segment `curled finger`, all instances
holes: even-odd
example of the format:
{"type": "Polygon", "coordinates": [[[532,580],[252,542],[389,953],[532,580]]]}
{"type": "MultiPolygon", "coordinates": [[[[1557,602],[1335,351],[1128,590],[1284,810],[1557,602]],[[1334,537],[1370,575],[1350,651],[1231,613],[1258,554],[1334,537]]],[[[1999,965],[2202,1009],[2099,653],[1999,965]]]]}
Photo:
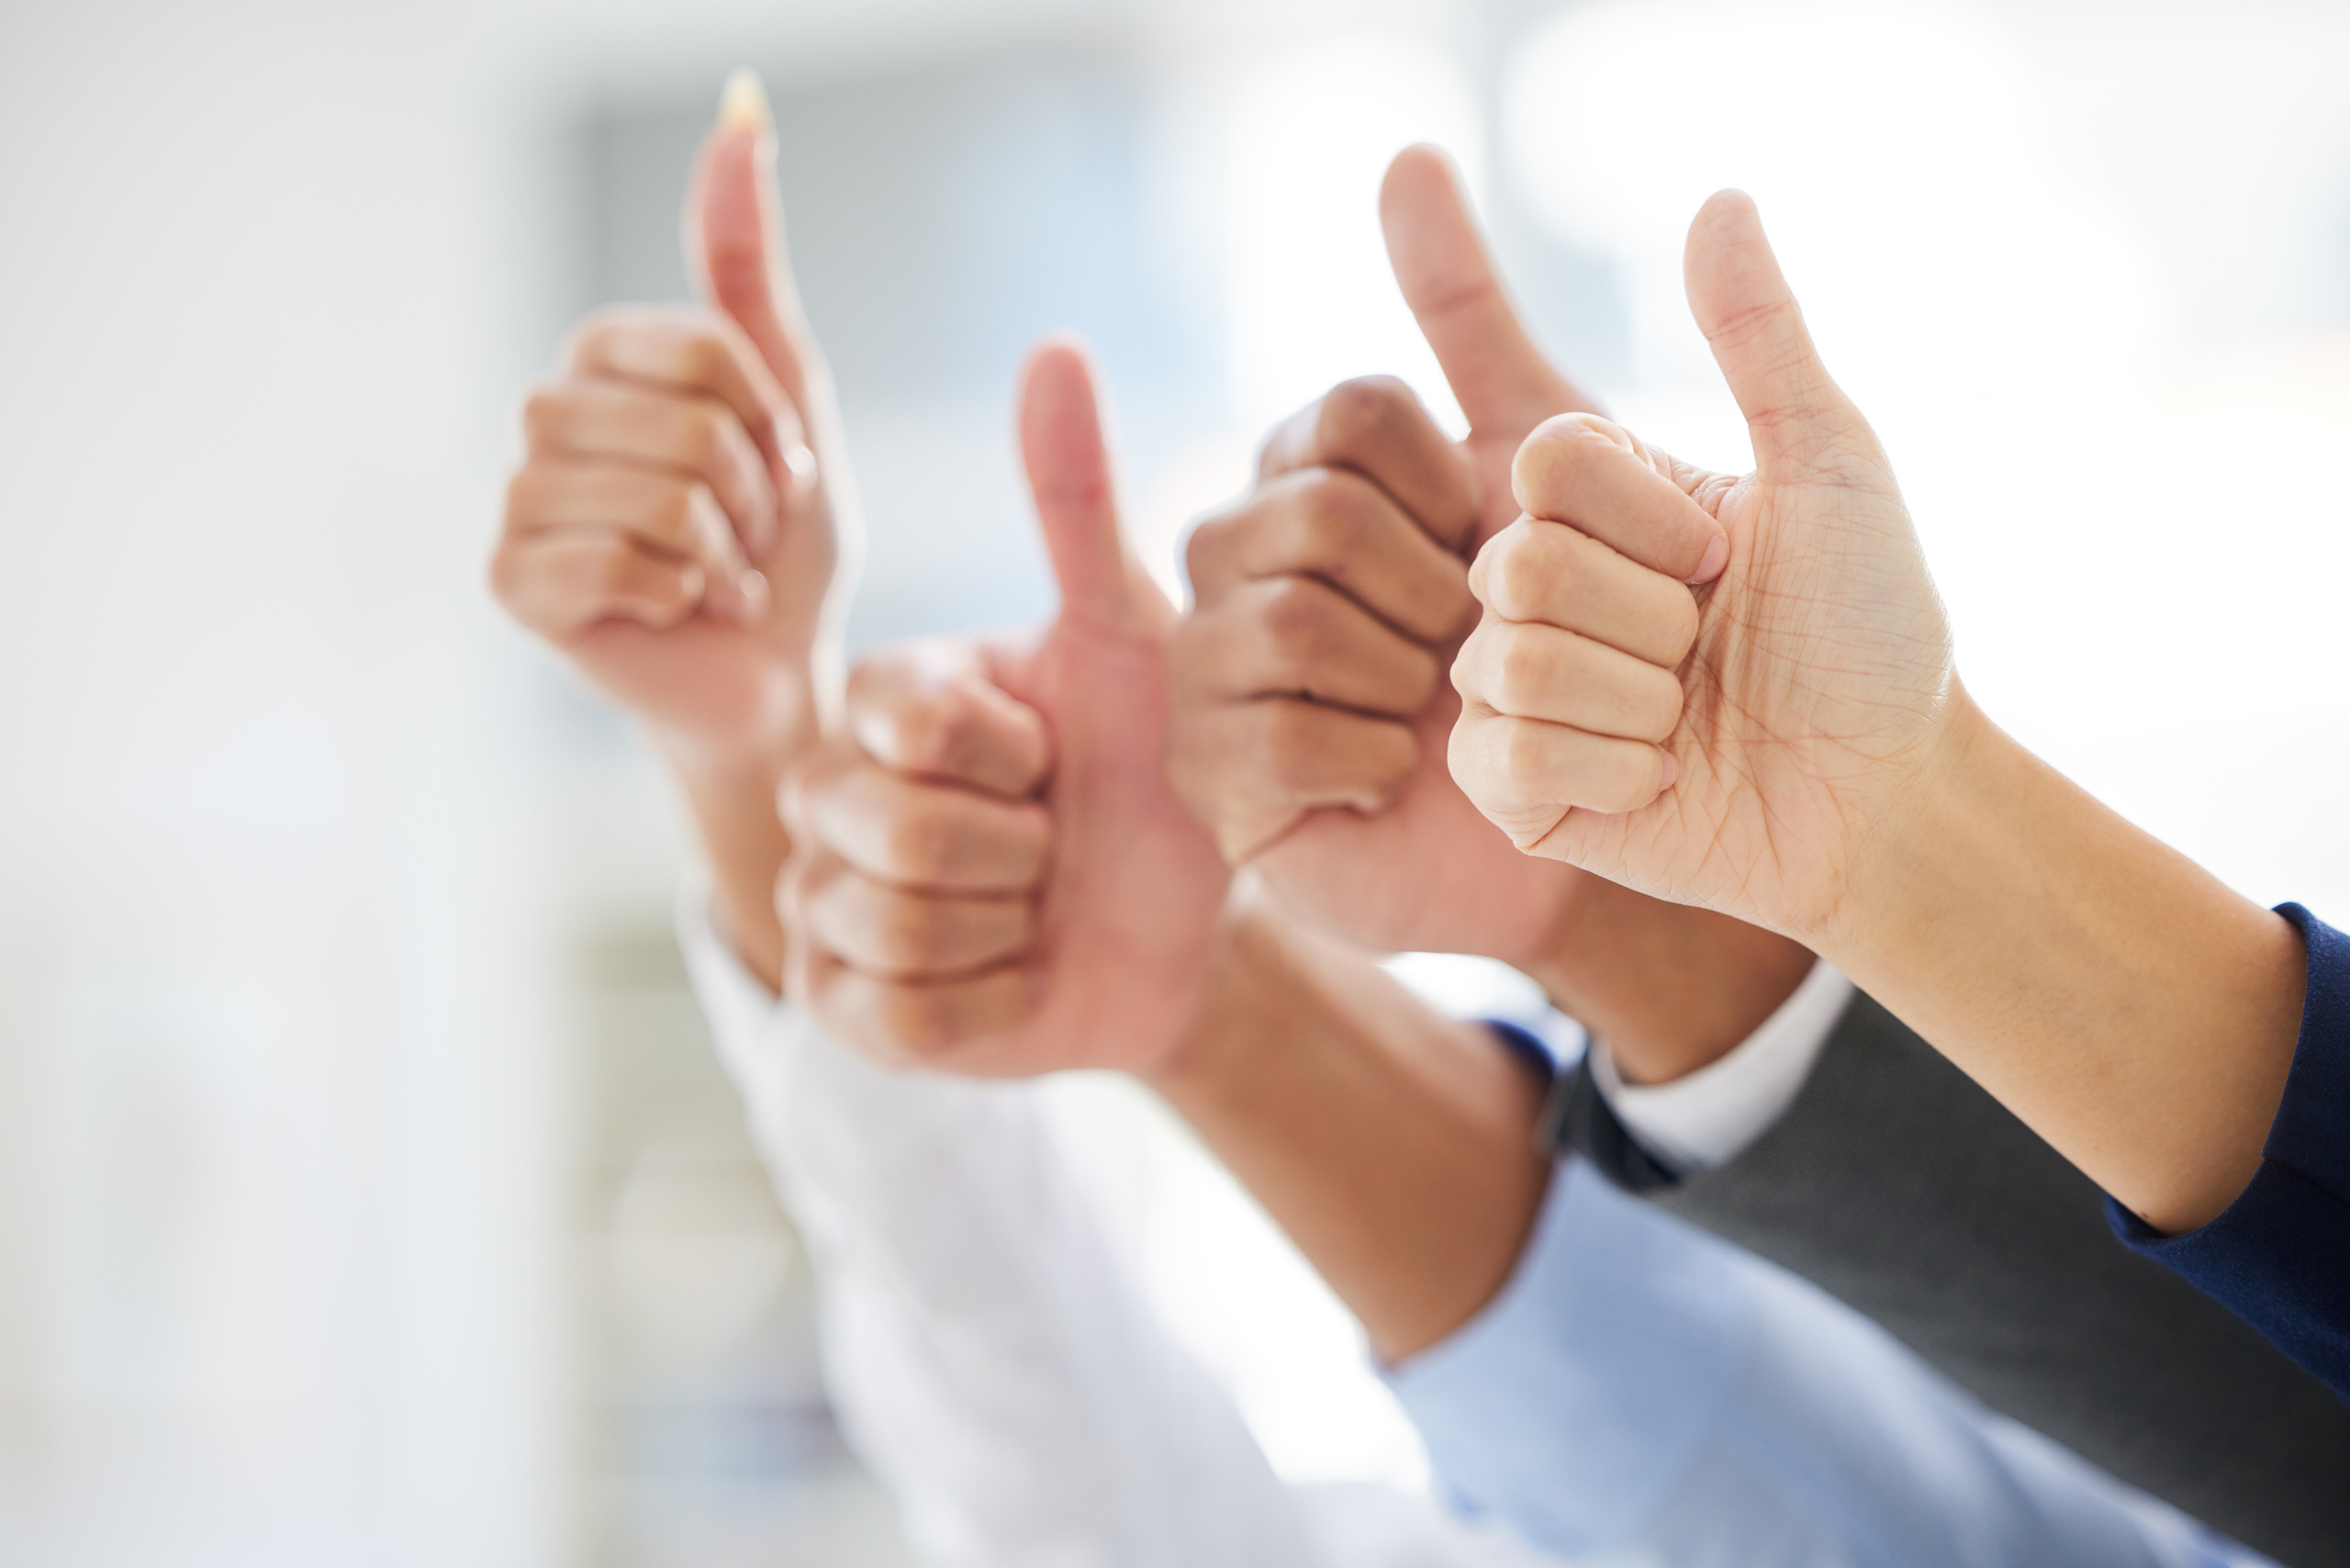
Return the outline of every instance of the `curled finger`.
{"type": "Polygon", "coordinates": [[[1418,764],[1418,741],[1408,724],[1290,699],[1269,699],[1180,711],[1170,729],[1169,782],[1191,813],[1209,829],[1228,864],[1239,865],[1257,857],[1312,811],[1337,807],[1372,814],[1392,805],[1418,764]]]}
{"type": "Polygon", "coordinates": [[[1013,962],[1025,953],[1035,941],[1035,905],[1029,897],[953,894],[898,887],[869,878],[841,863],[810,884],[800,913],[811,941],[861,973],[885,980],[925,982],[969,976],[1013,962]]]}
{"type": "Polygon", "coordinates": [[[1474,697],[1505,716],[1545,721],[1599,734],[1662,743],[1671,736],[1681,716],[1684,696],[1680,681],[1673,670],[1638,659],[1606,644],[1554,626],[1489,619],[1466,641],[1453,666],[1452,681],[1464,698],[1474,697]]]}
{"type": "Polygon", "coordinates": [[[1644,566],[1574,528],[1529,517],[1519,519],[1487,542],[1469,571],[1468,583],[1476,599],[1496,615],[1514,622],[1542,622],[1569,630],[1654,665],[1676,667],[1695,643],[1701,619],[1696,601],[1686,584],[1644,566]]]}
{"type": "Polygon", "coordinates": [[[1034,979],[1025,966],[1013,965],[982,974],[929,983],[888,980],[858,972],[830,954],[815,950],[805,960],[801,981],[809,1008],[834,1035],[874,1058],[890,1064],[937,1068],[949,1066],[957,1049],[1020,1022],[1034,1000],[1034,979]]]}
{"type": "Polygon", "coordinates": [[[665,631],[693,615],[704,594],[705,576],[697,563],[648,550],[642,542],[616,530],[576,530],[506,536],[492,557],[490,573],[493,594],[521,623],[547,637],[563,638],[601,620],[621,619],[665,631]]]}
{"type": "Polygon", "coordinates": [[[1558,416],[1536,429],[1519,449],[1513,465],[1513,487],[1519,504],[1530,516],[1572,525],[1651,569],[1689,583],[1706,583],[1718,577],[1728,561],[1729,541],[1721,524],[1670,476],[1676,466],[1622,427],[1594,414],[1575,413],[1558,416]]]}
{"type": "Polygon", "coordinates": [[[1449,742],[1449,759],[1454,778],[1483,813],[1510,834],[1522,849],[1539,841],[1572,808],[1611,814],[1634,811],[1651,803],[1672,782],[1675,772],[1669,754],[1656,745],[1614,736],[1597,735],[1565,725],[1501,714],[1475,700],[1466,701],[1449,742]]]}
{"type": "Polygon", "coordinates": [[[749,556],[761,557],[772,544],[779,521],[775,486],[760,453],[736,413],[721,399],[694,393],[653,390],[629,382],[573,375],[536,390],[525,403],[522,421],[533,454],[583,461],[630,462],[699,480],[711,489],[749,556]]]}
{"type": "Polygon", "coordinates": [[[1401,635],[1330,586],[1312,577],[1282,577],[1249,583],[1211,610],[1199,612],[1184,622],[1169,658],[1174,678],[1222,700],[1292,697],[1394,718],[1407,718],[1420,711],[1441,684],[1443,664],[1429,648],[1401,635]]]}
{"type": "Polygon", "coordinates": [[[1473,610],[1461,560],[1406,513],[1396,500],[1358,473],[1337,467],[1308,467],[1270,476],[1244,501],[1201,520],[1186,544],[1186,568],[1199,606],[1209,609],[1250,580],[1301,575],[1327,583],[1407,637],[1432,645],[1456,637],[1473,610]]]}
{"type": "Polygon", "coordinates": [[[750,566],[731,524],[707,486],[680,476],[610,464],[540,460],[526,465],[509,484],[506,524],[509,533],[571,529],[625,532],[655,550],[697,562],[705,573],[704,604],[724,617],[747,624],[765,611],[770,597],[766,578],[750,566]]]}

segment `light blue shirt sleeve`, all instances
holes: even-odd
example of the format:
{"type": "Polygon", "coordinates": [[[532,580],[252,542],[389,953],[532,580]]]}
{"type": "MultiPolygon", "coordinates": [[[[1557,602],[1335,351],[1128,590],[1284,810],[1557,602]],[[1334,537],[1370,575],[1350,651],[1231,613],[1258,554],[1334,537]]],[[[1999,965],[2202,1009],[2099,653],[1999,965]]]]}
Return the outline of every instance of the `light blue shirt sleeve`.
{"type": "Polygon", "coordinates": [[[1614,1189],[1586,1165],[1561,1164],[1515,1277],[1483,1314],[1449,1338],[1390,1372],[1390,1383],[1424,1433],[1438,1476],[1461,1511],[1499,1520],[1539,1550],[1564,1558],[1697,1565],[1847,1564],[1859,1568],[2065,1564],[2068,1568],[2150,1568],[2267,1562],[1972,1399],[1874,1325],[1810,1284],[1614,1189]]]}

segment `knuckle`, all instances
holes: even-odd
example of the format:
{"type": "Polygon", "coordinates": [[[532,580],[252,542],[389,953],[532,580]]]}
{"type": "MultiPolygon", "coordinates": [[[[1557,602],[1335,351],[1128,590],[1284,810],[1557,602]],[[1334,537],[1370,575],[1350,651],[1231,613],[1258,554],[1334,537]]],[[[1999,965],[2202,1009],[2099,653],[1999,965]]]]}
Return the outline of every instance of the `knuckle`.
{"type": "Polygon", "coordinates": [[[968,750],[975,716],[968,702],[952,690],[929,690],[907,697],[890,711],[888,727],[898,765],[921,773],[950,773],[968,750]]]}
{"type": "Polygon", "coordinates": [[[1481,625],[1463,644],[1452,661],[1449,673],[1453,689],[1464,700],[1482,699],[1483,689],[1480,666],[1484,656],[1484,631],[1481,625]]]}
{"type": "Polygon", "coordinates": [[[1674,584],[1665,598],[1660,619],[1660,636],[1668,647],[1667,664],[1677,666],[1695,645],[1701,625],[1701,614],[1694,596],[1674,584]]]}
{"type": "Polygon", "coordinates": [[[532,467],[525,465],[509,477],[505,494],[505,519],[509,529],[526,523],[538,506],[540,488],[538,475],[532,467]]]}
{"type": "Polygon", "coordinates": [[[657,505],[657,525],[665,539],[681,548],[690,548],[701,536],[701,523],[709,507],[714,504],[707,487],[699,482],[666,482],[657,505]]]}
{"type": "Polygon", "coordinates": [[[1305,578],[1287,577],[1276,580],[1267,594],[1260,623],[1267,644],[1277,663],[1290,672],[1301,671],[1315,664],[1327,647],[1328,610],[1321,589],[1305,578]]]}
{"type": "Polygon", "coordinates": [[[1185,568],[1195,583],[1212,573],[1219,563],[1231,554],[1246,513],[1246,503],[1239,507],[1225,508],[1204,514],[1192,525],[1184,547],[1185,568]]]}
{"type": "Polygon", "coordinates": [[[1529,527],[1499,546],[1488,573],[1488,589],[1494,610],[1513,620],[1536,619],[1548,598],[1567,576],[1565,552],[1559,547],[1560,542],[1547,539],[1545,531],[1529,527]]]}
{"type": "Polygon", "coordinates": [[[1416,406],[1416,399],[1405,384],[1392,375],[1368,375],[1341,382],[1326,394],[1321,411],[1320,432],[1327,445],[1337,450],[1354,450],[1389,430],[1416,406]]]}
{"type": "Polygon", "coordinates": [[[688,466],[706,469],[713,465],[726,451],[725,416],[722,410],[698,400],[686,404],[680,432],[680,459],[688,466]]]}
{"type": "Polygon", "coordinates": [[[1533,722],[1505,717],[1498,722],[1495,738],[1495,772],[1516,796],[1527,800],[1548,799],[1555,790],[1560,774],[1542,727],[1533,722]]]}
{"type": "Polygon", "coordinates": [[[1340,470],[1323,469],[1304,487],[1300,496],[1300,522],[1306,540],[1320,559],[1337,569],[1359,555],[1371,532],[1368,482],[1340,470]]]}
{"type": "Polygon", "coordinates": [[[599,549],[593,558],[592,573],[598,587],[607,594],[641,593],[649,598],[657,596],[659,585],[651,580],[651,573],[640,570],[636,557],[620,547],[599,549]]]}
{"type": "Polygon", "coordinates": [[[537,386],[527,395],[522,405],[520,419],[526,442],[534,447],[549,441],[560,433],[566,423],[571,403],[569,390],[550,383],[537,386]]]}
{"type": "Polygon", "coordinates": [[[722,376],[732,358],[731,347],[714,323],[701,319],[689,323],[684,335],[683,347],[688,374],[692,380],[707,385],[716,382],[722,376]]]}
{"type": "Polygon", "coordinates": [[[1617,428],[1591,414],[1572,413],[1553,417],[1537,428],[1519,449],[1513,464],[1513,478],[1520,501],[1530,511],[1539,514],[1555,510],[1577,474],[1606,448],[1622,444],[1605,433],[1617,428]]]}
{"type": "Polygon", "coordinates": [[[1540,703],[1553,682],[1554,670],[1544,642],[1522,627],[1497,628],[1489,652],[1493,671],[1486,696],[1493,706],[1503,711],[1518,712],[1540,703]]]}
{"type": "Polygon", "coordinates": [[[573,332],[568,358],[573,364],[594,364],[603,363],[609,355],[614,339],[628,328],[632,315],[626,308],[607,306],[592,311],[582,319],[573,332]]]}
{"type": "Polygon", "coordinates": [[[1645,725],[1639,733],[1642,738],[1660,743],[1670,737],[1678,727],[1685,701],[1685,694],[1680,682],[1668,677],[1652,686],[1644,704],[1645,725]]]}
{"type": "Polygon", "coordinates": [[[884,894],[874,917],[874,942],[884,962],[908,968],[921,968],[937,956],[945,931],[942,908],[935,901],[899,894],[884,894]]]}
{"type": "Polygon", "coordinates": [[[888,818],[881,833],[881,855],[890,873],[914,879],[935,876],[949,868],[956,857],[957,837],[951,826],[926,811],[917,808],[898,810],[888,818]]]}
{"type": "Polygon", "coordinates": [[[692,498],[689,487],[680,482],[662,481],[657,484],[650,499],[647,510],[647,523],[666,539],[676,541],[689,533],[692,521],[692,498]]]}

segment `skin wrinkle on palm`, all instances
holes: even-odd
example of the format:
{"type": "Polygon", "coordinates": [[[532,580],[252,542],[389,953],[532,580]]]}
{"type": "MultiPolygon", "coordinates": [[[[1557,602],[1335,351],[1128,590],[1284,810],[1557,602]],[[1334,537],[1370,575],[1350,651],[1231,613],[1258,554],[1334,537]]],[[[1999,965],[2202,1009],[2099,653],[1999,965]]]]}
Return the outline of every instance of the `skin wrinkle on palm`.
{"type": "MultiPolygon", "coordinates": [[[[1646,890],[1751,920],[1816,947],[1975,1075],[2060,1149],[2158,1229],[2193,1229],[2227,1207],[2256,1170],[2299,1029],[2302,964],[2297,933],[2086,797],[1996,730],[1958,680],[1948,626],[1881,446],[1819,364],[1749,201],[1729,193],[1707,203],[1690,230],[1691,303],[1749,422],[1759,469],[1739,480],[1673,471],[1680,487],[1730,530],[1731,566],[1700,599],[1701,633],[1678,674],[1689,695],[1671,751],[1680,767],[1661,800],[1622,801],[1605,737],[1566,747],[1535,701],[1483,679],[1480,644],[1517,635],[1491,604],[1454,670],[1467,700],[1450,753],[1460,782],[1518,845],[1646,890]],[[2024,1013],[1998,1000],[2019,993],[2042,999],[2024,1013]],[[2129,1087],[2125,1094],[2084,1094],[2083,1082],[2129,1087]]],[[[1599,519],[1555,487],[1520,498],[1549,526],[1589,530],[1599,519]]],[[[1628,440],[1584,460],[1629,462],[1643,449],[1628,440]]]]}

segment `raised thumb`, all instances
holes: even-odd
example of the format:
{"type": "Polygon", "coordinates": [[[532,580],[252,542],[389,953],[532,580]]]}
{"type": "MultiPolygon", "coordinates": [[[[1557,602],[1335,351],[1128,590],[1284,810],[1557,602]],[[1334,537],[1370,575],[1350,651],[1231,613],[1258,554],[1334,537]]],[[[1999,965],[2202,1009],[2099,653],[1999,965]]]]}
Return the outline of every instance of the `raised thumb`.
{"type": "Polygon", "coordinates": [[[1567,412],[1599,412],[1598,404],[1553,368],[1528,336],[1501,283],[1450,159],[1433,145],[1415,145],[1396,155],[1380,189],[1380,215],[1393,271],[1404,297],[1473,431],[1518,441],[1547,419],[1567,412]]]}
{"type": "Polygon", "coordinates": [[[814,358],[784,245],[781,205],[774,176],[774,135],[768,102],[755,73],[739,69],[727,82],[717,123],[699,150],[685,215],[685,241],[697,285],[706,302],[730,317],[742,328],[797,408],[808,410],[808,382],[814,358]]]}
{"type": "Polygon", "coordinates": [[[1725,190],[1707,199],[1692,223],[1684,257],[1685,284],[1692,309],[1747,423],[1757,464],[1766,475],[1775,466],[1818,458],[1824,441],[1841,441],[1859,416],[1826,371],[1765,234],[1755,204],[1743,191],[1725,190]]]}
{"type": "Polygon", "coordinates": [[[1033,348],[1022,370],[1018,417],[1020,443],[1030,489],[1059,591],[1062,617],[1113,631],[1158,631],[1173,611],[1130,553],[1122,533],[1092,364],[1080,339],[1055,335],[1033,348]]]}

